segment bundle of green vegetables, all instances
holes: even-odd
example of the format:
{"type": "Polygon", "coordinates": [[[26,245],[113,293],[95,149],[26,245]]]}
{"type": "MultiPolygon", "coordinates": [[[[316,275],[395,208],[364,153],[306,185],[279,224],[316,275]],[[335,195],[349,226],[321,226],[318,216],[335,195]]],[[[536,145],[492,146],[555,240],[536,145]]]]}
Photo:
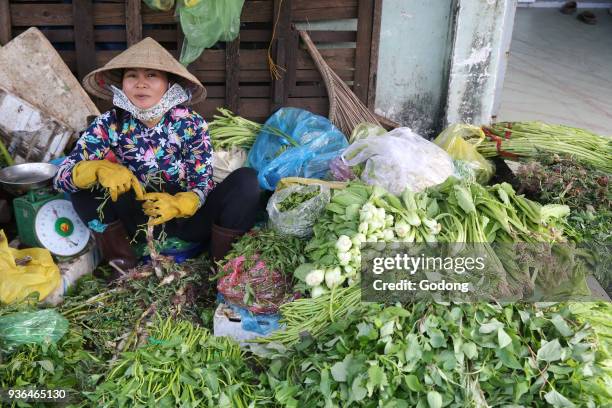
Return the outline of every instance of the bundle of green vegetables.
{"type": "Polygon", "coordinates": [[[100,385],[92,392],[86,394],[93,405],[104,407],[200,407],[230,407],[243,408],[262,405],[269,397],[268,393],[260,392],[257,385],[257,376],[248,363],[256,363],[244,352],[237,343],[226,337],[214,337],[205,329],[195,326],[191,322],[166,319],[156,321],[150,329],[148,343],[131,352],[124,352],[113,364],[100,385]]]}
{"type": "Polygon", "coordinates": [[[519,183],[519,191],[540,202],[567,204],[573,210],[585,210],[589,205],[596,211],[612,211],[612,196],[610,188],[610,174],[599,170],[597,168],[579,163],[573,156],[567,156],[553,155],[551,156],[540,156],[519,166],[515,173],[519,183]]]}
{"type": "Polygon", "coordinates": [[[208,130],[213,146],[214,150],[223,150],[232,147],[239,147],[247,149],[251,148],[255,140],[257,135],[261,129],[262,125],[233,114],[230,110],[222,108],[217,108],[221,115],[213,115],[214,120],[209,123],[208,130]]]}
{"type": "Polygon", "coordinates": [[[305,242],[296,237],[289,237],[278,233],[273,230],[269,229],[254,228],[248,233],[244,235],[233,244],[232,248],[221,262],[222,267],[228,261],[241,256],[245,258],[245,262],[243,266],[243,270],[247,271],[251,269],[257,261],[263,261],[268,271],[278,271],[291,277],[296,267],[305,262],[304,251],[305,242]]]}
{"type": "Polygon", "coordinates": [[[486,188],[476,183],[466,183],[450,177],[446,182],[420,193],[413,193],[407,189],[399,198],[378,187],[371,188],[358,183],[350,183],[346,189],[335,192],[325,214],[314,228],[314,237],[306,247],[309,263],[296,270],[296,277],[312,288],[313,298],[318,296],[346,281],[350,284],[358,280],[357,273],[361,266],[361,243],[394,242],[499,243],[525,242],[530,243],[564,241],[562,219],[570,212],[566,206],[558,205],[542,206],[516,194],[509,184],[501,184],[486,188]]]}
{"type": "MultiPolygon", "coordinates": [[[[314,227],[314,236],[305,249],[309,261],[299,266],[293,274],[300,283],[296,287],[311,294],[312,298],[280,306],[287,331],[273,334],[261,341],[291,344],[299,341],[299,334],[305,332],[321,332],[324,326],[350,312],[355,306],[350,298],[357,291],[362,260],[361,243],[413,242],[480,243],[488,249],[490,258],[497,261],[497,266],[488,278],[499,290],[498,296],[519,296],[529,294],[535,282],[552,289],[562,277],[551,274],[555,269],[533,270],[510,263],[504,254],[496,254],[490,244],[494,242],[511,244],[517,241],[528,243],[551,243],[564,241],[563,231],[564,219],[569,210],[563,205],[541,205],[516,194],[509,184],[501,184],[487,188],[475,183],[467,183],[451,178],[444,183],[420,193],[405,192],[399,198],[379,188],[351,181],[345,189],[335,191],[325,212],[314,227]],[[325,310],[327,305],[330,314],[311,315],[303,310],[325,310]],[[336,306],[346,303],[346,309],[336,306]]],[[[564,287],[558,295],[589,294],[579,264],[570,263],[572,267],[567,269],[567,280],[572,282],[571,287],[564,287]],[[571,273],[576,273],[577,278],[573,280],[571,273]]]]}
{"type": "MultiPolygon", "coordinates": [[[[581,163],[608,173],[612,172],[612,139],[600,136],[585,130],[561,125],[551,125],[539,122],[502,122],[487,126],[483,126],[483,131],[489,137],[477,145],[477,150],[486,158],[498,156],[513,157],[521,159],[535,158],[544,154],[570,155],[581,163]]],[[[480,137],[474,133],[474,137],[480,141],[480,137]]]]}
{"type": "Polygon", "coordinates": [[[293,210],[298,207],[305,202],[306,202],[318,195],[320,191],[313,190],[309,192],[301,191],[295,191],[290,194],[285,198],[278,204],[278,210],[281,212],[287,212],[293,210]]]}
{"type": "MultiPolygon", "coordinates": [[[[71,328],[57,343],[39,344],[26,344],[20,346],[10,354],[0,356],[0,387],[4,390],[9,388],[58,389],[65,390],[67,398],[74,402],[82,400],[81,391],[91,389],[95,386],[93,375],[104,369],[104,362],[84,348],[84,339],[80,330],[71,328]]],[[[19,406],[33,406],[24,402],[19,406]]]]}
{"type": "Polygon", "coordinates": [[[416,303],[405,307],[387,307],[371,304],[365,313],[349,315],[337,321],[322,335],[316,338],[306,337],[294,347],[287,349],[278,346],[261,351],[272,360],[267,371],[268,383],[274,389],[276,400],[284,407],[374,406],[431,408],[452,407],[608,407],[612,399],[610,372],[602,369],[592,331],[587,325],[578,324],[568,306],[542,307],[523,305],[466,304],[454,305],[416,303]]]}
{"type": "Polygon", "coordinates": [[[285,139],[294,146],[298,145],[296,141],[288,135],[279,129],[257,123],[234,114],[230,110],[223,108],[217,108],[221,115],[214,115],[213,120],[208,125],[208,130],[213,146],[214,150],[228,150],[233,147],[243,148],[248,150],[252,147],[259,132],[264,130],[272,134],[285,139]]]}

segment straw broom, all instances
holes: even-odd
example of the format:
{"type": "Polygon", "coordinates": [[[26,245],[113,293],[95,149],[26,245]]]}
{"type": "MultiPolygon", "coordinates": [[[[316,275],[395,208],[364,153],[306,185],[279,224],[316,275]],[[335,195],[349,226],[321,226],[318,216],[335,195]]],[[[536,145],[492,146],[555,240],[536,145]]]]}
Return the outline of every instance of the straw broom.
{"type": "Polygon", "coordinates": [[[330,108],[328,116],[331,122],[339,128],[345,135],[350,136],[354,128],[360,123],[367,122],[379,125],[380,124],[374,113],[370,111],[352,91],[349,87],[329,66],[325,61],[319,52],[306,31],[299,31],[300,36],[304,42],[307,49],[323,78],[328,94],[330,108]]]}

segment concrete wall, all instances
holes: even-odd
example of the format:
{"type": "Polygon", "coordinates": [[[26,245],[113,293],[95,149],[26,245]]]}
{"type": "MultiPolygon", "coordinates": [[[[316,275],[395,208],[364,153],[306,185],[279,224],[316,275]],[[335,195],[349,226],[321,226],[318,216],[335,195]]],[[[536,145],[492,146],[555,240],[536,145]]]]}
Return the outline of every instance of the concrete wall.
{"type": "Polygon", "coordinates": [[[407,126],[424,136],[433,136],[443,120],[445,100],[448,78],[448,64],[451,53],[454,9],[454,2],[447,0],[384,0],[383,5],[379,54],[376,106],[376,112],[407,126]]]}
{"type": "Polygon", "coordinates": [[[385,0],[383,4],[376,103],[376,112],[411,128],[425,137],[434,137],[446,124],[455,122],[484,123],[489,122],[493,113],[497,90],[502,83],[509,38],[507,29],[511,31],[516,0],[385,0]]]}
{"type": "MultiPolygon", "coordinates": [[[[593,3],[597,5],[602,4],[612,5],[612,2],[609,0],[589,0],[587,1],[578,1],[578,8],[585,8],[592,7],[593,3]]],[[[531,5],[531,7],[547,6],[546,2],[547,3],[565,4],[565,1],[555,0],[535,0],[531,5]]]]}
{"type": "MultiPolygon", "coordinates": [[[[517,0],[383,0],[375,109],[379,114],[411,128],[425,137],[434,137],[450,122],[488,123],[494,113],[498,92],[502,87],[516,4],[517,0]]],[[[356,30],[356,20],[339,20],[325,23],[300,23],[297,28],[311,30],[356,30]]],[[[336,47],[340,44],[327,44],[326,47],[336,47]]]]}
{"type": "Polygon", "coordinates": [[[503,76],[507,62],[507,52],[509,45],[509,39],[514,21],[514,14],[516,7],[516,0],[461,0],[457,17],[448,87],[445,123],[449,124],[461,122],[475,124],[489,123],[493,114],[498,91],[503,87],[503,76]]]}

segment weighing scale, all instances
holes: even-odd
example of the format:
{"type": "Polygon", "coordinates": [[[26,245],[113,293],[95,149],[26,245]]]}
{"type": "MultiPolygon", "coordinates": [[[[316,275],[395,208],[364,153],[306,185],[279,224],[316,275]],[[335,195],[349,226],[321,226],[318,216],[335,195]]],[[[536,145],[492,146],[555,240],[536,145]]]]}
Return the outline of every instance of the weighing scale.
{"type": "Polygon", "coordinates": [[[51,181],[59,169],[55,165],[48,163],[25,163],[7,167],[0,170],[0,184],[4,189],[15,197],[13,204],[18,233],[21,243],[31,247],[42,247],[48,249],[53,255],[61,257],[70,257],[78,254],[85,249],[90,237],[90,232],[75,212],[71,202],[65,199],[62,193],[55,193],[50,187],[51,181]]]}
{"type": "Polygon", "coordinates": [[[49,250],[52,254],[65,257],[76,255],[86,247],[90,237],[90,231],[80,219],[76,213],[70,201],[65,199],[63,194],[57,194],[49,189],[39,189],[30,191],[26,195],[14,199],[13,203],[18,232],[21,243],[33,247],[43,247],[49,250]]]}

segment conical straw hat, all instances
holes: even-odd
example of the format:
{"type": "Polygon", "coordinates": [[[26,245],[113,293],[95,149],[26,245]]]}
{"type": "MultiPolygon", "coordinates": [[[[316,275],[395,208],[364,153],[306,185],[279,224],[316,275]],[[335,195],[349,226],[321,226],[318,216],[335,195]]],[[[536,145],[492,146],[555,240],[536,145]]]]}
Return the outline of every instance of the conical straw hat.
{"type": "Polygon", "coordinates": [[[175,75],[183,87],[191,92],[192,98],[187,104],[194,104],[206,98],[206,90],[202,83],[174,58],[171,54],[152,38],[148,37],[118,55],[101,68],[94,70],[83,79],[83,87],[91,94],[105,100],[113,100],[113,95],[109,85],[114,85],[121,90],[122,84],[122,70],[128,68],[139,68],[160,70],[175,75]]]}

